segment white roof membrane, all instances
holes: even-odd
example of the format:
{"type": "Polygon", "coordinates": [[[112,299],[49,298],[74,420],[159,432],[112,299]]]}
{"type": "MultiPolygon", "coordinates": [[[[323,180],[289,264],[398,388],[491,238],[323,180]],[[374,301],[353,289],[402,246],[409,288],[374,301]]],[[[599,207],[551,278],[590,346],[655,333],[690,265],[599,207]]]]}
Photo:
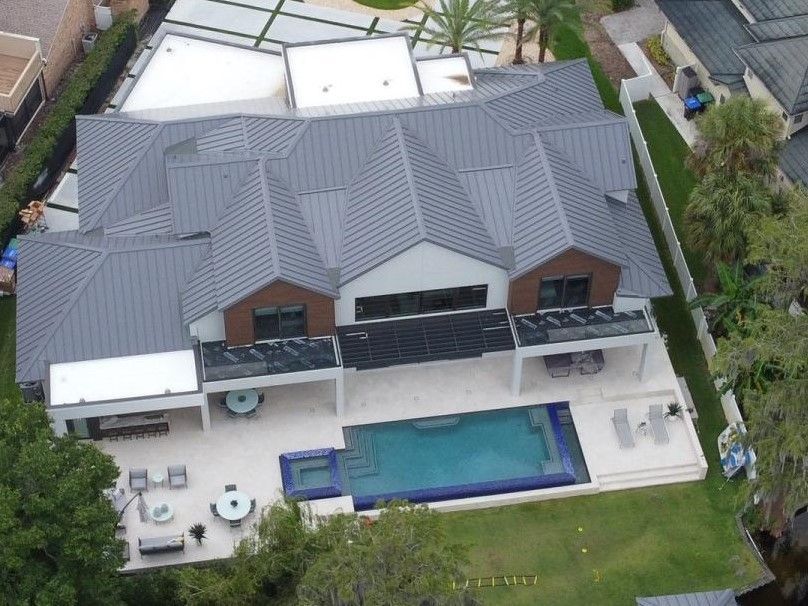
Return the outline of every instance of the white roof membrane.
{"type": "Polygon", "coordinates": [[[426,59],[418,59],[416,65],[424,95],[434,93],[471,90],[474,88],[472,75],[465,57],[461,55],[453,55],[444,57],[426,59]]]}

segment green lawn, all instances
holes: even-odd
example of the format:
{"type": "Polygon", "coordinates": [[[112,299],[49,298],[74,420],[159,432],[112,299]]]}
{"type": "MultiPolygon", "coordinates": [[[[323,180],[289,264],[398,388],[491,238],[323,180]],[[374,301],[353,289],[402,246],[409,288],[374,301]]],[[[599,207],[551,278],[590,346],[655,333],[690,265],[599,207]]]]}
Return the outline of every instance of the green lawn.
{"type": "Polygon", "coordinates": [[[366,6],[383,10],[393,10],[406,8],[415,4],[419,0],[353,0],[359,4],[366,6]]]}
{"type": "MultiPolygon", "coordinates": [[[[638,194],[676,295],[653,302],[660,330],[667,335],[669,353],[676,372],[686,378],[698,410],[701,443],[711,469],[703,482],[617,492],[492,509],[447,514],[450,537],[470,546],[470,577],[503,574],[538,574],[538,586],[477,590],[486,604],[501,605],[634,604],[634,596],[734,587],[740,587],[759,579],[763,571],[741,538],[733,517],[738,507],[738,485],[725,483],[719,472],[715,438],[725,424],[720,402],[712,385],[696,335],[637,161],[638,194]]],[[[677,230],[693,177],[682,165],[688,148],[654,101],[638,106],[637,110],[672,214],[677,230]]],[[[606,107],[619,112],[618,95],[574,28],[567,28],[557,35],[554,50],[558,58],[588,57],[606,107]]],[[[702,276],[703,266],[687,259],[696,279],[702,276]]]]}
{"type": "Polygon", "coordinates": [[[15,308],[16,300],[12,297],[1,297],[0,302],[0,397],[10,399],[20,399],[20,393],[15,381],[15,308]]]}
{"type": "Polygon", "coordinates": [[[683,222],[683,216],[690,192],[696,183],[696,179],[692,172],[685,167],[685,159],[690,152],[688,147],[664,112],[653,99],[636,103],[634,107],[649,148],[650,153],[664,194],[675,229],[681,242],[687,263],[697,287],[703,283],[705,272],[702,255],[688,251],[683,222]]]}

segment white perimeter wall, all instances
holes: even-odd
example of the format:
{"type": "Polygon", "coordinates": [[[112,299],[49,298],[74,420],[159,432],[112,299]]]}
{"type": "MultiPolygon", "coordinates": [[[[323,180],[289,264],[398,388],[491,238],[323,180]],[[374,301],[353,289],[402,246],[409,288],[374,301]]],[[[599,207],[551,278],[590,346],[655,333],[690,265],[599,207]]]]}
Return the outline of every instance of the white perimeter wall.
{"type": "Polygon", "coordinates": [[[415,246],[341,287],[339,299],[335,301],[336,325],[351,324],[355,322],[355,299],[359,297],[484,284],[488,284],[487,308],[501,308],[506,306],[509,282],[506,270],[499,268],[432,244],[424,242],[415,246]]]}
{"type": "Polygon", "coordinates": [[[200,342],[220,341],[225,340],[225,330],[223,312],[215,311],[203,317],[189,325],[190,334],[197,337],[200,342]]]}

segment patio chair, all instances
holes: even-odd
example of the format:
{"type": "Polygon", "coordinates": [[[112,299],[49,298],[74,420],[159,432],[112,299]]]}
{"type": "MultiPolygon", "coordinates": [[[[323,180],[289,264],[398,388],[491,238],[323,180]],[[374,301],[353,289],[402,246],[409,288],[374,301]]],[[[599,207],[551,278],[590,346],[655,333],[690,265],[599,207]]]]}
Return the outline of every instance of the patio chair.
{"type": "Polygon", "coordinates": [[[654,440],[655,444],[665,444],[669,443],[669,437],[665,423],[663,412],[663,407],[661,404],[649,405],[649,420],[654,436],[654,440]]]}
{"type": "Polygon", "coordinates": [[[256,505],[256,500],[254,497],[250,502],[250,506],[249,513],[253,513],[255,511],[256,505]]]}
{"type": "Polygon", "coordinates": [[[219,517],[217,506],[215,503],[210,503],[210,510],[213,516],[215,517],[219,517]]]}
{"type": "Polygon", "coordinates": [[[239,519],[237,520],[229,520],[229,524],[230,528],[236,528],[241,526],[241,520],[239,519]]]}
{"type": "Polygon", "coordinates": [[[622,408],[613,410],[612,421],[618,437],[620,448],[631,448],[635,446],[633,435],[628,420],[627,409],[622,408]]]}
{"type": "Polygon", "coordinates": [[[218,406],[221,408],[225,409],[227,408],[226,397],[221,397],[218,401],[218,406]]]}
{"type": "Polygon", "coordinates": [[[258,405],[262,405],[263,404],[265,400],[265,396],[264,392],[259,392],[258,399],[258,405]]]}
{"type": "Polygon", "coordinates": [[[552,378],[565,377],[569,377],[570,375],[572,364],[572,358],[570,354],[544,355],[544,363],[551,377],[552,378]]]}
{"type": "Polygon", "coordinates": [[[186,465],[182,464],[172,465],[167,467],[169,483],[169,488],[182,487],[187,487],[187,476],[186,465]]]}
{"type": "Polygon", "coordinates": [[[148,491],[148,471],[144,468],[138,468],[136,469],[130,469],[129,474],[129,484],[131,492],[142,491],[148,491]]]}
{"type": "Polygon", "coordinates": [[[256,416],[257,416],[258,412],[257,408],[251,410],[246,412],[244,416],[247,418],[252,418],[256,416]]]}
{"type": "Polygon", "coordinates": [[[225,485],[225,492],[230,492],[238,490],[236,484],[229,484],[225,485]]]}

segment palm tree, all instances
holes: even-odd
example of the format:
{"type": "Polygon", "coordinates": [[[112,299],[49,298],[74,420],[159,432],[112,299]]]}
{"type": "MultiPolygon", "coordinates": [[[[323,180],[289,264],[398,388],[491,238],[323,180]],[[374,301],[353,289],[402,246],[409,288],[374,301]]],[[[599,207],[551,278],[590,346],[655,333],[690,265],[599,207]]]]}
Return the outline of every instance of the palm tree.
{"type": "Polygon", "coordinates": [[[450,47],[453,53],[457,53],[465,46],[470,46],[480,52],[479,43],[484,40],[496,38],[504,34],[501,30],[506,25],[498,4],[491,0],[439,0],[438,8],[434,8],[424,3],[420,8],[428,19],[425,25],[409,24],[406,29],[413,31],[421,30],[421,37],[430,47],[435,44],[450,47]]]}
{"type": "Polygon", "coordinates": [[[691,168],[700,176],[712,172],[722,172],[729,175],[742,172],[764,176],[772,175],[777,166],[779,142],[783,129],[783,125],[779,117],[771,111],[763,100],[742,96],[733,97],[725,103],[712,108],[697,120],[699,133],[693,155],[690,160],[691,168]]]}
{"type": "Polygon", "coordinates": [[[757,295],[757,284],[762,276],[749,277],[740,263],[730,266],[720,262],[717,267],[717,273],[720,291],[716,293],[704,293],[690,302],[690,308],[703,307],[707,310],[710,321],[710,327],[716,336],[723,336],[736,332],[744,332],[748,321],[753,320],[757,312],[759,305],[757,295]]]}
{"type": "Polygon", "coordinates": [[[577,9],[573,0],[508,0],[505,6],[505,11],[517,24],[514,64],[520,64],[524,63],[522,52],[524,40],[531,41],[538,37],[539,51],[539,62],[544,62],[546,51],[553,34],[559,26],[563,24],[574,15],[577,9]],[[528,21],[534,24],[525,32],[525,26],[528,21]]]}
{"type": "Polygon", "coordinates": [[[720,173],[710,173],[691,192],[688,204],[684,213],[684,220],[687,231],[686,235],[693,249],[703,254],[709,266],[720,261],[731,264],[745,259],[747,248],[747,235],[761,216],[769,214],[771,206],[771,195],[759,179],[742,173],[731,176],[720,173]]]}

